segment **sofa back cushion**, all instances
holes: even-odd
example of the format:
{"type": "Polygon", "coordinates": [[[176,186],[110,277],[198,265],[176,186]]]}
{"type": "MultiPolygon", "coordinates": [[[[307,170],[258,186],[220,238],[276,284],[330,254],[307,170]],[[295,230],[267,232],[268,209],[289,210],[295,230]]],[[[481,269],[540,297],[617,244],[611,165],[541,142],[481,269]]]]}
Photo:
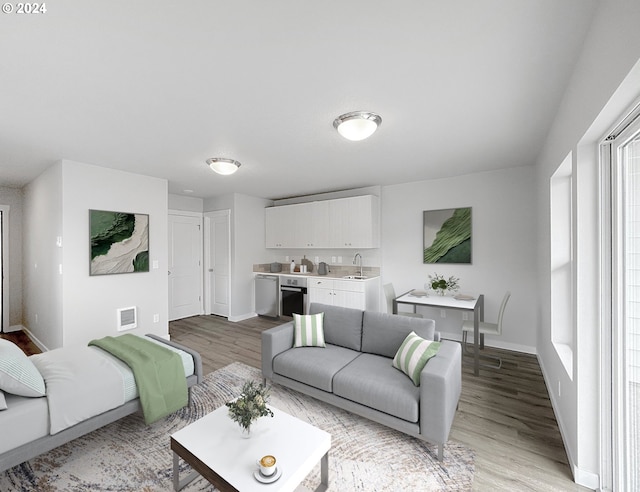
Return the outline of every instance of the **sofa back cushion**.
{"type": "Polygon", "coordinates": [[[358,309],[348,308],[315,303],[310,304],[309,314],[315,314],[324,312],[324,318],[323,322],[325,343],[336,345],[360,351],[362,339],[362,329],[363,311],[358,309]]]}
{"type": "Polygon", "coordinates": [[[386,357],[393,358],[406,337],[413,331],[419,336],[427,340],[434,340],[435,330],[435,320],[429,319],[417,318],[391,314],[365,311],[363,321],[362,348],[362,352],[385,356],[386,357]]]}

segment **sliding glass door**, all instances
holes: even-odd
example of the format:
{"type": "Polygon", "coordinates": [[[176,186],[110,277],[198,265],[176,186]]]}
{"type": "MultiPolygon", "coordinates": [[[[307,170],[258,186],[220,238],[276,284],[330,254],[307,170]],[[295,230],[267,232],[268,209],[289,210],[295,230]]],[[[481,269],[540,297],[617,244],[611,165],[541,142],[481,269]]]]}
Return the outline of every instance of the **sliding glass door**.
{"type": "Polygon", "coordinates": [[[611,392],[611,442],[613,486],[615,490],[640,490],[640,267],[640,119],[635,120],[617,135],[610,137],[608,144],[611,179],[611,309],[611,392]]]}

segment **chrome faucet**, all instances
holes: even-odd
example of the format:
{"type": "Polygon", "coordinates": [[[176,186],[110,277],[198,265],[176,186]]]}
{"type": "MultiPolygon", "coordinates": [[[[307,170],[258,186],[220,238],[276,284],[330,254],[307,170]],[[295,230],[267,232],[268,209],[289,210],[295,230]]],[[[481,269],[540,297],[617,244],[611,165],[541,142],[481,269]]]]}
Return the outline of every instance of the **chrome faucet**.
{"type": "Polygon", "coordinates": [[[354,257],[353,264],[357,265],[359,264],[359,271],[358,275],[360,276],[363,276],[362,267],[362,256],[359,254],[361,253],[356,253],[354,257]],[[358,261],[359,258],[359,262],[358,261]]]}

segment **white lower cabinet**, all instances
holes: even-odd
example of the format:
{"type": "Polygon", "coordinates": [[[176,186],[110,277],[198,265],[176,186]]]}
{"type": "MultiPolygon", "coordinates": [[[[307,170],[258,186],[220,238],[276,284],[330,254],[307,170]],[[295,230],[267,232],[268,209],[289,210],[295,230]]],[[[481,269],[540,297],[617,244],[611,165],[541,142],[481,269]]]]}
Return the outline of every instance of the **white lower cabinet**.
{"type": "Polygon", "coordinates": [[[309,302],[346,307],[357,309],[379,311],[379,278],[367,280],[350,280],[330,279],[308,278],[308,290],[309,302]]]}

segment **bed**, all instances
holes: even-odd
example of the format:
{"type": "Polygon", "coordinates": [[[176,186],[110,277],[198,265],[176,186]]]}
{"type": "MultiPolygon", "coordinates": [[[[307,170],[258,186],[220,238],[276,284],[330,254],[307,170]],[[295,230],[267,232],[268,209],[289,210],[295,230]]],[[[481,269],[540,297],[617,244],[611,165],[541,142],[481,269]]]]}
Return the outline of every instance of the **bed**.
{"type": "MultiPolygon", "coordinates": [[[[0,339],[0,385],[0,413],[0,472],[20,464],[85,434],[141,410],[139,394],[133,373],[128,366],[112,355],[97,347],[62,348],[29,357],[25,356],[19,348],[7,341],[0,339]],[[51,383],[55,379],[73,381],[73,386],[62,387],[51,383]],[[64,412],[57,410],[62,401],[66,401],[64,412]],[[7,373],[12,371],[15,378],[7,378],[7,373]],[[38,377],[47,382],[45,387],[39,382],[38,377]],[[105,367],[108,372],[108,377],[103,376],[105,367]],[[16,376],[23,378],[21,382],[16,382],[16,376]],[[22,365],[18,370],[15,365],[22,365]]],[[[154,335],[145,335],[146,339],[178,354],[182,363],[190,398],[190,388],[203,380],[201,356],[196,351],[154,335]]]]}

